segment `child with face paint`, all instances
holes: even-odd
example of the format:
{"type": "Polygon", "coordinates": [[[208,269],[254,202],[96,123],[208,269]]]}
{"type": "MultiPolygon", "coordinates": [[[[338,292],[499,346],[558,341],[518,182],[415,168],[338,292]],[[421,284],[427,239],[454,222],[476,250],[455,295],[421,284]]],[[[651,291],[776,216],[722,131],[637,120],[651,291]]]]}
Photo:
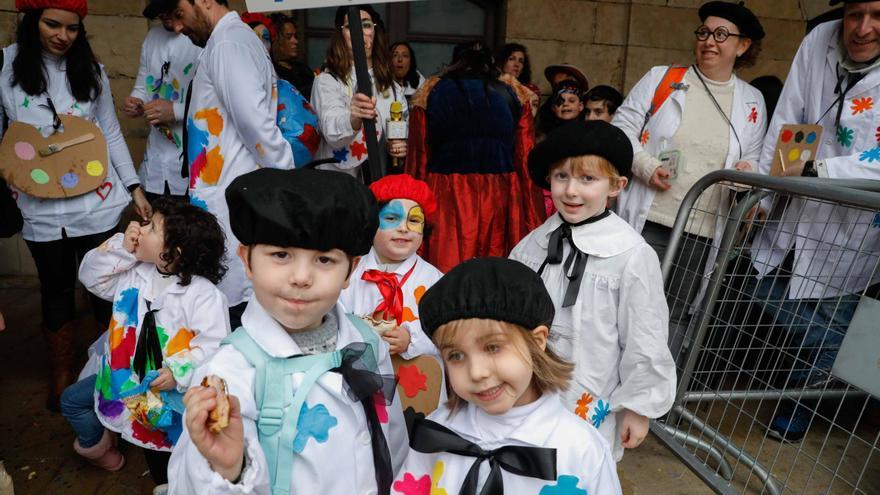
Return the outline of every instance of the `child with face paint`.
{"type": "Polygon", "coordinates": [[[352,275],[350,286],[341,293],[340,300],[347,310],[362,317],[377,329],[388,344],[391,355],[399,354],[403,359],[411,359],[423,354],[437,354],[436,348],[423,332],[418,316],[418,303],[422,294],[443,275],[416,253],[422,245],[427,216],[433,213],[437,207],[434,196],[425,182],[416,180],[408,174],[387,176],[371,184],[370,188],[379,203],[379,227],[374,238],[372,249],[362,260],[352,275]]]}

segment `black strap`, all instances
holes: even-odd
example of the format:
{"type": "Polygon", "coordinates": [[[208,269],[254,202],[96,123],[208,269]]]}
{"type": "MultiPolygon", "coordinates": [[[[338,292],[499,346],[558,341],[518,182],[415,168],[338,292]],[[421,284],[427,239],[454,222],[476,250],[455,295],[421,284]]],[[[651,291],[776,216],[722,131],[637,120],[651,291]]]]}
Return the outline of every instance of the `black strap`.
{"type": "Polygon", "coordinates": [[[724,119],[733,133],[737,142],[739,150],[738,152],[740,161],[742,158],[742,147],[741,142],[735,129],[725,112],[723,110],[715,97],[702,77],[696,65],[693,65],[694,73],[698,78],[718,111],[724,119]]]}
{"type": "Polygon", "coordinates": [[[480,493],[482,495],[500,495],[504,493],[501,469],[517,475],[546,480],[555,480],[557,476],[556,461],[556,449],[552,448],[521,446],[505,446],[491,450],[485,450],[460,436],[451,430],[433,421],[424,419],[415,423],[410,443],[411,449],[423,453],[448,452],[454,454],[476,458],[468,472],[458,494],[475,495],[479,479],[480,466],[485,460],[490,462],[490,473],[480,493]]]}
{"type": "Polygon", "coordinates": [[[189,167],[188,144],[188,131],[189,113],[191,98],[194,76],[188,84],[185,101],[184,118],[182,130],[182,157],[181,178],[189,178],[189,167]]]}
{"type": "Polygon", "coordinates": [[[152,310],[150,301],[146,301],[148,311],[145,314],[140,333],[138,337],[132,366],[132,370],[136,372],[141,381],[145,376],[147,372],[160,369],[163,365],[163,359],[162,348],[157,329],[155,319],[155,313],[159,310],[152,310]]]}

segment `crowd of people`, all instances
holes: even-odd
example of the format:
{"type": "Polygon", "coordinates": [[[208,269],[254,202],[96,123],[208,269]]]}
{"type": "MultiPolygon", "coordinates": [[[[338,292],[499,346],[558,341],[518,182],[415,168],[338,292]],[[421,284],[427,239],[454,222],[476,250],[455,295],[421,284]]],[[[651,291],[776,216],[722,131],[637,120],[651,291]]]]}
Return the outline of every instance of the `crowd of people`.
{"type": "MultiPolygon", "coordinates": [[[[124,468],[118,436],[142,449],[159,493],[426,493],[436,488],[455,493],[621,493],[615,463],[645,439],[650,420],[666,415],[675,397],[676,374],[667,335],[690,324],[686,307],[667,308],[660,266],[682,198],[694,183],[714,169],[768,174],[781,125],[813,122],[850,133],[824,144],[813,159],[788,164],[786,175],[880,179],[880,171],[862,152],[876,148],[875,122],[848,106],[880,95],[880,2],[844,1],[843,19],[820,24],[801,44],[786,84],[765,77],[751,85],[736,75],[758,59],[765,32],[758,18],[742,4],[713,1],[702,4],[695,20],[693,65],[652,67],[625,96],[609,85],[590,86],[585,72],[569,62],[545,67],[550,94],[542,104],[526,45],[510,42],[493,53],[479,41],[458,44],[444,69],[427,77],[418,69],[414,47],[403,40],[389,45],[382,17],[366,4],[355,21],[339,7],[322,68],[302,64],[294,19],[231,11],[225,0],[150,0],[143,14],[156,22],[143,42],[137,79],[121,110],[149,127],[146,152],[136,168],[120,130],[106,71],[93,54],[86,32],[88,0],[15,0],[21,14],[14,42],[0,56],[0,121],[32,126],[46,139],[73,117],[95,124],[106,142],[106,175],[98,189],[77,195],[34,196],[20,178],[0,183],[1,235],[21,233],[36,264],[40,283],[42,327],[52,367],[46,406],[65,415],[75,434],[74,451],[108,472],[124,468]],[[429,355],[443,366],[444,400],[426,417],[403,407],[393,379],[398,366],[429,355]],[[98,329],[85,369],[77,369],[75,288],[78,280],[87,288],[98,329]],[[360,22],[372,90],[369,96],[358,89],[350,22],[360,22]],[[363,184],[371,159],[393,174],[363,184]],[[366,129],[374,123],[379,155],[368,153],[366,129]],[[124,210],[132,203],[137,219],[120,227],[124,210]]],[[[880,254],[880,233],[844,242],[828,229],[782,216],[778,231],[755,239],[754,286],[778,294],[795,308],[763,307],[776,316],[793,313],[811,322],[798,336],[815,349],[815,372],[789,379],[800,386],[829,371],[862,289],[880,282],[865,261],[817,269],[801,239],[822,238],[832,245],[880,254]],[[847,307],[827,322],[829,300],[847,307]],[[790,285],[767,284],[783,271],[790,285]],[[835,286],[844,272],[851,285],[835,286]]],[[[719,239],[721,227],[707,217],[689,221],[682,246],[688,265],[671,284],[695,289],[713,261],[702,247],[719,239]]],[[[768,436],[798,442],[809,425],[804,408],[792,406],[773,419],[768,436]]],[[[733,195],[717,190],[704,206],[708,212],[728,209],[733,195]]],[[[763,216],[827,207],[807,202],[798,209],[774,208],[763,216]]],[[[829,213],[844,226],[857,213],[841,208],[829,213]]]]}

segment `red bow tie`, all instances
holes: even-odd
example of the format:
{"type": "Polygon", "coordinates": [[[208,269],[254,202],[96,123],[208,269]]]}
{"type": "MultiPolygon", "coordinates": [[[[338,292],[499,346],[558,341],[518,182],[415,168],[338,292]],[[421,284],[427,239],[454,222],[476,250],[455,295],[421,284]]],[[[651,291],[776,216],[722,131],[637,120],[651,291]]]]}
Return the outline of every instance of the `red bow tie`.
{"type": "Polygon", "coordinates": [[[402,322],[403,304],[403,296],[402,287],[414,270],[415,264],[399,281],[396,273],[385,272],[378,270],[368,270],[363,273],[362,279],[376,284],[383,299],[375,309],[372,314],[381,313],[384,320],[394,319],[399,326],[402,322]]]}

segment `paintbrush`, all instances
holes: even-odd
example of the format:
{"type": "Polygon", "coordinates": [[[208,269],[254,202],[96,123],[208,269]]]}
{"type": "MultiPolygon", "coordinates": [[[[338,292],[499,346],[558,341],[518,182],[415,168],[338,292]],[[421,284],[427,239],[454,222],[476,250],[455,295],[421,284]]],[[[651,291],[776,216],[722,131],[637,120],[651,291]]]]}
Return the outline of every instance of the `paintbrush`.
{"type": "Polygon", "coordinates": [[[63,142],[50,144],[46,147],[39,150],[39,153],[43,158],[59,152],[69,147],[96,139],[93,133],[88,133],[81,136],[63,142]]]}
{"type": "Polygon", "coordinates": [[[780,161],[780,165],[783,173],[784,173],[786,169],[784,161],[783,156],[782,150],[778,150],[779,154],[780,161]]]}

